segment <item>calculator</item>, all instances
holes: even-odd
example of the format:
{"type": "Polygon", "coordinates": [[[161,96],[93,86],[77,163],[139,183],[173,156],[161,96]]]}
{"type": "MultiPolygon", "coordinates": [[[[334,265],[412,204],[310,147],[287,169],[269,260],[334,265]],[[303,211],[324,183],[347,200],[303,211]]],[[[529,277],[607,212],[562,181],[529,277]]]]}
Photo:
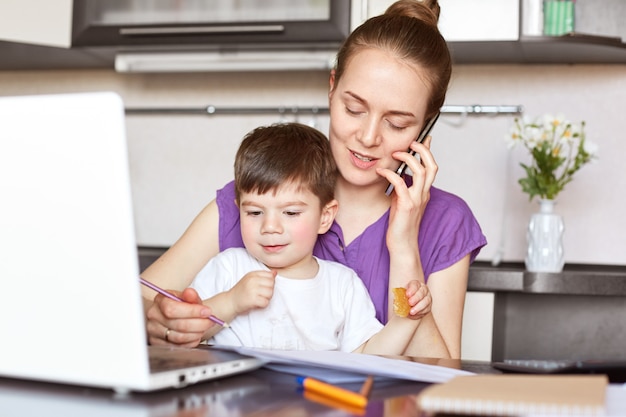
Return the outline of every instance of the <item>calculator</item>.
{"type": "Polygon", "coordinates": [[[611,382],[626,382],[626,360],[576,360],[524,359],[506,359],[499,362],[493,362],[491,367],[506,372],[510,372],[534,374],[606,374],[611,382]]]}

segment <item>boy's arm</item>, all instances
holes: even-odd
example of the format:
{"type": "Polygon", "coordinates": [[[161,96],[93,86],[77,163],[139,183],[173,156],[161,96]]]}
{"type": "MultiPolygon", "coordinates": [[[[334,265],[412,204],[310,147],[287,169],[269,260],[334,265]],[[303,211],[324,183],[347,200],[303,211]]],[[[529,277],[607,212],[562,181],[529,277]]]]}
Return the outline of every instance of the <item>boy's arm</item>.
{"type": "MultiPolygon", "coordinates": [[[[248,273],[229,290],[217,294],[203,301],[205,305],[210,307],[214,315],[228,323],[233,320],[239,315],[254,309],[267,307],[273,295],[276,271],[253,271],[248,273]]],[[[203,340],[209,339],[219,332],[223,328],[220,326],[213,326],[204,333],[203,340]]]]}
{"type": "Polygon", "coordinates": [[[422,319],[429,320],[432,302],[432,298],[426,285],[416,280],[410,281],[405,292],[406,296],[406,300],[410,309],[408,313],[408,317],[399,317],[396,313],[394,305],[394,313],[383,329],[354,351],[360,353],[380,354],[387,355],[404,355],[413,339],[417,329],[421,323],[422,319]]]}
{"type": "Polygon", "coordinates": [[[381,330],[358,348],[353,351],[357,353],[361,353],[387,355],[403,355],[420,323],[421,319],[403,318],[394,315],[381,330]]]}
{"type": "MultiPolygon", "coordinates": [[[[214,315],[227,323],[229,323],[237,317],[236,309],[232,300],[232,294],[229,290],[225,292],[219,293],[210,298],[203,300],[203,304],[209,306],[213,312],[214,315]]],[[[207,340],[211,338],[216,334],[222,330],[222,326],[212,326],[203,334],[202,340],[207,340]]]]}

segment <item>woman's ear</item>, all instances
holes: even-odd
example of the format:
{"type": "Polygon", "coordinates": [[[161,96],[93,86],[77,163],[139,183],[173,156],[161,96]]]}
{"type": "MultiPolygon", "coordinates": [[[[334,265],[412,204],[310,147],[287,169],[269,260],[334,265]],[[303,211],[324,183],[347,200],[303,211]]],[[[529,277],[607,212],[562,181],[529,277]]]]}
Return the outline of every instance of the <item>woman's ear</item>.
{"type": "Polygon", "coordinates": [[[318,230],[318,234],[323,234],[327,232],[330,228],[336,216],[338,209],[338,200],[332,200],[323,207],[320,220],[320,226],[318,230]]]}
{"type": "Polygon", "coordinates": [[[329,97],[330,99],[332,95],[334,90],[335,84],[335,69],[333,69],[330,71],[329,84],[329,97]]]}

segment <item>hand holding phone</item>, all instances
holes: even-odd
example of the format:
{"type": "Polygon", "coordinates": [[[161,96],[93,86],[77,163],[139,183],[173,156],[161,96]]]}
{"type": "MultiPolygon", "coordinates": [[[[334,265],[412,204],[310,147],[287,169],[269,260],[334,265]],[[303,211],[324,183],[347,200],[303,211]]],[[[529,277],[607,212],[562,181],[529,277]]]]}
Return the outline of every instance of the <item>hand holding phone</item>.
{"type": "MultiPolygon", "coordinates": [[[[424,140],[428,135],[432,129],[435,123],[439,117],[440,113],[439,112],[434,116],[427,122],[422,130],[416,139],[416,142],[420,143],[424,141],[424,140]]],[[[396,172],[401,177],[406,169],[407,165],[404,161],[396,171],[396,172]]],[[[390,183],[385,192],[385,194],[389,196],[393,190],[394,186],[390,183]]],[[[414,156],[416,152],[410,149],[407,151],[410,155],[414,156]]]]}

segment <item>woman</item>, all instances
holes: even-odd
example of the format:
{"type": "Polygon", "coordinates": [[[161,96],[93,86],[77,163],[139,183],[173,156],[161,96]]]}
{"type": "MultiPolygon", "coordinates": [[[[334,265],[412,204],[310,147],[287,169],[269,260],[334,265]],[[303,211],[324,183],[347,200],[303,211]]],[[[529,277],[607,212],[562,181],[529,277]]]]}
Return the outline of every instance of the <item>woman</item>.
{"type": "MultiPolygon", "coordinates": [[[[369,19],[350,35],[338,53],[336,68],[331,72],[329,97],[330,119],[329,139],[340,174],[336,189],[339,211],[330,231],[318,239],[314,255],[324,259],[335,260],[353,268],[363,280],[374,302],[379,320],[385,324],[392,308],[390,287],[404,287],[413,278],[426,283],[432,297],[431,313],[422,318],[408,351],[414,356],[459,358],[461,353],[461,325],[469,266],[486,241],[468,206],[458,197],[432,187],[438,167],[430,151],[430,137],[422,145],[414,140],[429,119],[435,116],[444,102],[451,71],[451,62],[448,49],[436,26],[439,8],[435,0],[429,5],[413,0],[399,0],[382,15],[369,19]],[[403,161],[414,175],[403,179],[394,172],[403,161]],[[389,182],[395,187],[390,197],[385,194],[389,182]],[[409,148],[420,155],[415,158],[405,151],[409,148]]],[[[212,256],[229,247],[243,246],[239,231],[238,210],[234,202],[234,188],[231,182],[217,193],[217,197],[200,213],[180,239],[142,275],[163,288],[181,290],[187,286],[212,256]]],[[[181,295],[189,304],[175,302],[145,290],[149,340],[153,345],[168,342],[186,346],[196,346],[212,323],[205,319],[211,312],[191,289],[185,289],[181,295]]]]}

